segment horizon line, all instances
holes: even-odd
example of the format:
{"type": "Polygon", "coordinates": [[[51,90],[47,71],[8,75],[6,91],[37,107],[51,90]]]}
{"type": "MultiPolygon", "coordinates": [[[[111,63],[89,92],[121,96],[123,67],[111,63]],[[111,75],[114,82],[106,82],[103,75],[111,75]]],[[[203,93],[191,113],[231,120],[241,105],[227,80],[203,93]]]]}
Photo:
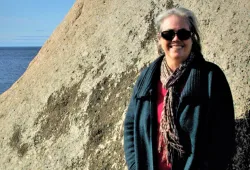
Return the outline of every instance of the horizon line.
{"type": "Polygon", "coordinates": [[[31,46],[27,45],[29,46],[0,46],[0,48],[4,48],[13,47],[43,47],[41,46],[31,46]]]}

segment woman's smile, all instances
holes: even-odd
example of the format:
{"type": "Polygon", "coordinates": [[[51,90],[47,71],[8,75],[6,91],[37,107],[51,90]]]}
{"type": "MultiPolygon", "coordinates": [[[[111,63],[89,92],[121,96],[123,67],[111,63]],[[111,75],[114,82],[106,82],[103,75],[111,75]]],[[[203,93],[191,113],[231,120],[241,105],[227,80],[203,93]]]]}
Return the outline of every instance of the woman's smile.
{"type": "Polygon", "coordinates": [[[170,43],[169,48],[177,49],[181,49],[184,48],[184,45],[176,44],[171,44],[170,43]]]}

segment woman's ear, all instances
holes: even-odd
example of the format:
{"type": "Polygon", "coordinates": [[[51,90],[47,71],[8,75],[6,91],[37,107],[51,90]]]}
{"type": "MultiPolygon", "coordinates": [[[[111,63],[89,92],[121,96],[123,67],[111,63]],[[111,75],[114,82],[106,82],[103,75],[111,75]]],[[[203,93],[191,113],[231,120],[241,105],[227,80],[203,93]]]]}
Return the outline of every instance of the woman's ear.
{"type": "Polygon", "coordinates": [[[161,37],[161,34],[159,33],[157,33],[157,40],[159,41],[161,37]]]}

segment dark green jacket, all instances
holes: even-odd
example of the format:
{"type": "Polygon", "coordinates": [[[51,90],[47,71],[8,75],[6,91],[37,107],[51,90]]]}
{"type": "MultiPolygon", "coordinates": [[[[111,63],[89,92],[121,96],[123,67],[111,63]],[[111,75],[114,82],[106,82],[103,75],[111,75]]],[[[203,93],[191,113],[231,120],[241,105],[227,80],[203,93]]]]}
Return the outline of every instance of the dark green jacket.
{"type": "MultiPolygon", "coordinates": [[[[234,111],[232,97],[228,83],[221,69],[213,63],[207,62],[201,57],[195,60],[188,74],[189,74],[181,94],[177,114],[175,115],[177,127],[179,131],[181,144],[184,146],[185,154],[182,158],[174,157],[173,170],[225,170],[233,155],[235,148],[235,142],[234,111]]],[[[157,122],[156,114],[157,116],[156,103],[157,81],[159,80],[160,70],[160,66],[163,56],[161,56],[147,67],[143,70],[136,83],[126,115],[124,126],[124,147],[126,162],[129,170],[157,170],[157,145],[156,140],[157,122]]]]}

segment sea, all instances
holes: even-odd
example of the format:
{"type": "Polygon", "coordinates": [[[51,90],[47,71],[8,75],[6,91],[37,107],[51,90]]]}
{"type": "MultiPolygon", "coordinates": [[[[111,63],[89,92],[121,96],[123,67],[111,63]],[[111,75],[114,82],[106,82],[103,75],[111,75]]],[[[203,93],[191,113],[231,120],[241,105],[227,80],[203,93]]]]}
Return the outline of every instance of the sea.
{"type": "Polygon", "coordinates": [[[12,86],[12,84],[18,80],[20,76],[24,73],[27,68],[29,64],[32,60],[37,54],[41,48],[42,47],[0,47],[0,95],[5,91],[12,86]]]}

